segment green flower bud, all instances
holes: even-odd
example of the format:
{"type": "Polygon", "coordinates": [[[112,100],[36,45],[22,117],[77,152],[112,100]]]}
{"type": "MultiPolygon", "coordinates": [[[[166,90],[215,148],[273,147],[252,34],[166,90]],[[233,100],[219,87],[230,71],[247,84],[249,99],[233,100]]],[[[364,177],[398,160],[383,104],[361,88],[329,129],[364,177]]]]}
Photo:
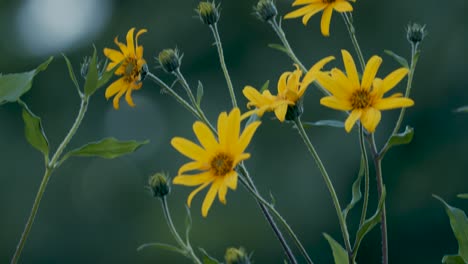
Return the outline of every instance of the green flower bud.
{"type": "Polygon", "coordinates": [[[150,177],[148,181],[149,187],[152,192],[153,196],[161,198],[165,196],[170,193],[170,188],[167,175],[164,173],[156,173],[150,177]]]}
{"type": "Polygon", "coordinates": [[[407,28],[407,38],[410,43],[417,46],[420,42],[422,42],[427,34],[426,27],[425,25],[422,26],[416,23],[410,23],[407,28]]]}
{"type": "Polygon", "coordinates": [[[242,248],[229,248],[226,250],[225,257],[226,264],[249,264],[251,263],[250,258],[245,251],[245,249],[241,247],[242,248]]]}
{"type": "Polygon", "coordinates": [[[288,106],[287,112],[284,120],[293,121],[295,120],[302,115],[304,111],[302,99],[301,99],[294,105],[292,105],[288,106]]]}
{"type": "Polygon", "coordinates": [[[168,49],[164,49],[164,50],[160,52],[158,56],[158,60],[161,66],[166,72],[171,73],[179,68],[181,63],[181,59],[178,53],[178,50],[168,49]]]}
{"type": "Polygon", "coordinates": [[[262,20],[262,21],[267,22],[272,19],[273,19],[277,16],[278,12],[274,2],[272,1],[274,0],[260,0],[254,8],[254,11],[257,17],[262,20]]]}
{"type": "Polygon", "coordinates": [[[202,22],[208,25],[212,25],[217,23],[220,17],[218,8],[215,4],[214,2],[203,1],[201,2],[200,2],[196,11],[198,13],[200,18],[202,22]]]}

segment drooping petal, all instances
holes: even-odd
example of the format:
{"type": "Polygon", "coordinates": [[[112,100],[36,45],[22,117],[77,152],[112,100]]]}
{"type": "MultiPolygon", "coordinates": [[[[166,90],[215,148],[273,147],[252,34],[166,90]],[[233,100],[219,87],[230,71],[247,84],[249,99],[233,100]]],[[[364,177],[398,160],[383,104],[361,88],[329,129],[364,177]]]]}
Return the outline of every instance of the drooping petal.
{"type": "Polygon", "coordinates": [[[135,104],[131,95],[133,90],[134,89],[129,88],[131,89],[127,89],[125,96],[125,99],[128,105],[132,107],[135,107],[135,104]]]}
{"type": "Polygon", "coordinates": [[[308,87],[316,78],[315,76],[317,72],[321,71],[321,70],[326,64],[335,59],[335,57],[331,56],[324,58],[319,61],[311,67],[302,80],[301,87],[308,87]]]}
{"type": "Polygon", "coordinates": [[[275,108],[274,113],[275,111],[275,116],[277,117],[280,122],[284,122],[287,111],[288,106],[289,105],[285,102],[275,108]]]}
{"type": "Polygon", "coordinates": [[[351,4],[347,1],[336,1],[334,5],[334,9],[338,12],[342,13],[345,12],[349,12],[353,11],[353,8],[351,4]]]}
{"type": "Polygon", "coordinates": [[[408,73],[410,71],[406,68],[401,68],[394,71],[385,77],[383,81],[382,86],[383,93],[385,93],[390,90],[394,88],[408,73]]]}
{"type": "Polygon", "coordinates": [[[187,186],[197,186],[204,183],[214,181],[212,180],[216,177],[209,172],[204,172],[199,174],[193,175],[179,175],[174,178],[173,183],[176,184],[187,186]]]}
{"type": "Polygon", "coordinates": [[[128,32],[126,36],[127,45],[128,55],[132,57],[136,56],[135,55],[134,35],[135,28],[131,28],[128,32]]]}
{"type": "Polygon", "coordinates": [[[329,30],[332,14],[333,10],[333,6],[332,5],[328,5],[324,10],[321,20],[321,31],[323,35],[328,37],[329,35],[329,30]]]}
{"type": "Polygon", "coordinates": [[[126,86],[127,86],[122,77],[114,82],[106,89],[105,94],[106,99],[108,99],[116,94],[122,90],[125,90],[126,86]]]}
{"type": "Polygon", "coordinates": [[[135,45],[137,49],[139,47],[138,42],[138,40],[140,36],[141,35],[147,32],[147,29],[140,29],[137,33],[135,39],[135,45]]]}
{"type": "Polygon", "coordinates": [[[171,145],[178,151],[182,154],[189,158],[193,160],[203,162],[201,163],[208,162],[209,157],[207,152],[199,146],[192,142],[184,138],[178,137],[174,137],[171,141],[171,145]]]}
{"type": "Polygon", "coordinates": [[[375,130],[381,119],[381,113],[380,111],[376,109],[371,107],[363,111],[363,113],[361,117],[361,122],[364,127],[368,132],[373,133],[375,130]]]}
{"type": "Polygon", "coordinates": [[[243,153],[249,144],[258,127],[260,126],[261,122],[257,121],[255,122],[253,122],[246,127],[242,133],[239,139],[237,146],[237,152],[238,154],[243,153]]]}
{"type": "Polygon", "coordinates": [[[189,162],[180,167],[178,171],[178,175],[180,175],[186,172],[194,170],[206,170],[210,168],[206,165],[197,161],[191,161],[193,162],[189,162]]]}
{"type": "Polygon", "coordinates": [[[126,58],[129,54],[129,53],[128,49],[126,45],[118,41],[118,37],[115,37],[114,41],[116,45],[118,45],[121,51],[126,58]]]}
{"type": "Polygon", "coordinates": [[[214,150],[218,147],[218,143],[215,137],[212,132],[207,125],[199,121],[196,121],[193,126],[193,130],[198,140],[205,150],[209,151],[213,151],[214,150]]]}
{"type": "Polygon", "coordinates": [[[222,184],[222,179],[218,179],[214,181],[209,190],[203,202],[202,207],[202,216],[205,217],[206,217],[211,206],[214,200],[219,189],[221,182],[222,184]]]}
{"type": "Polygon", "coordinates": [[[344,64],[346,71],[348,79],[350,80],[354,89],[356,89],[360,88],[360,85],[359,78],[356,66],[353,59],[351,55],[348,51],[345,50],[341,50],[344,64]]]}
{"type": "Polygon", "coordinates": [[[378,56],[372,56],[367,63],[365,69],[364,73],[362,78],[361,87],[366,90],[369,91],[374,79],[375,79],[378,70],[382,62],[382,58],[378,56]]]}
{"type": "Polygon", "coordinates": [[[387,110],[392,109],[405,107],[409,107],[414,105],[414,101],[411,99],[407,98],[389,97],[390,98],[386,98],[379,100],[376,104],[375,102],[374,107],[380,110],[387,110]]]}
{"type": "Polygon", "coordinates": [[[119,103],[120,99],[123,95],[125,92],[127,88],[123,88],[125,89],[121,89],[113,99],[113,106],[115,110],[118,110],[119,108],[119,103]]]}
{"type": "Polygon", "coordinates": [[[349,101],[345,100],[338,100],[336,97],[332,96],[329,96],[321,98],[320,103],[321,104],[325,106],[333,109],[338,110],[348,111],[352,109],[352,107],[349,101]]]}
{"type": "Polygon", "coordinates": [[[203,184],[193,191],[192,191],[188,197],[187,202],[188,207],[191,207],[191,203],[195,195],[208,186],[211,182],[207,182],[203,184]]]}
{"type": "Polygon", "coordinates": [[[349,133],[356,122],[361,116],[362,114],[362,110],[358,109],[352,111],[347,119],[346,118],[345,125],[345,130],[349,133]]]}

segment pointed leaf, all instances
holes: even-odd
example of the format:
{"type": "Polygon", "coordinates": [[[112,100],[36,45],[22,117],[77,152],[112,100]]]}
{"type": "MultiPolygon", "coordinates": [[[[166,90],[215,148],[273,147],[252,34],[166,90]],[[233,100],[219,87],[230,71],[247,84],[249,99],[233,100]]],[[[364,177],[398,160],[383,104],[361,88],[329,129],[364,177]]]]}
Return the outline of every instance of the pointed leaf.
{"type": "Polygon", "coordinates": [[[357,177],[355,181],[352,186],[352,198],[350,202],[343,211],[342,214],[343,214],[343,218],[346,220],[348,214],[351,209],[360,201],[362,197],[361,188],[361,182],[364,175],[366,163],[365,165],[365,160],[362,156],[361,158],[361,162],[359,172],[357,177]]]}
{"type": "Polygon", "coordinates": [[[453,207],[448,204],[441,198],[435,195],[432,196],[437,199],[444,205],[446,212],[449,217],[452,230],[458,242],[459,250],[458,255],[463,258],[465,262],[468,262],[468,220],[465,212],[457,208],[453,207]]]}
{"type": "Polygon", "coordinates": [[[98,81],[98,77],[97,56],[97,52],[95,46],[94,49],[93,54],[88,66],[88,72],[86,76],[86,79],[84,87],[84,91],[86,96],[91,96],[97,89],[98,81]]]}
{"type": "Polygon", "coordinates": [[[209,255],[203,248],[199,248],[199,249],[203,256],[202,258],[203,264],[220,264],[220,262],[214,258],[209,255]]]}
{"type": "Polygon", "coordinates": [[[262,86],[259,92],[262,93],[267,90],[268,90],[270,81],[268,79],[262,86]]]}
{"type": "Polygon", "coordinates": [[[463,199],[468,199],[468,193],[463,193],[465,194],[458,194],[457,197],[463,199]]]}
{"type": "Polygon", "coordinates": [[[289,54],[288,50],[282,45],[280,44],[268,44],[268,48],[269,46],[270,48],[278,50],[287,54],[288,56],[289,54]]]}
{"type": "Polygon", "coordinates": [[[92,142],[85,145],[77,149],[71,151],[65,155],[64,160],[72,156],[95,156],[104,158],[108,159],[112,159],[135,151],[143,145],[144,145],[150,142],[148,140],[139,142],[134,140],[130,141],[120,141],[114,138],[105,138],[100,141],[96,142],[92,142]]]}
{"type": "Polygon", "coordinates": [[[443,257],[442,262],[444,264],[466,264],[466,263],[463,259],[463,258],[458,255],[447,255],[443,257]]]}
{"type": "Polygon", "coordinates": [[[44,154],[47,159],[49,152],[49,147],[47,139],[41,123],[41,119],[32,113],[29,109],[25,103],[21,102],[23,107],[22,116],[24,121],[25,127],[25,136],[28,142],[35,148],[44,154]]]}
{"type": "Polygon", "coordinates": [[[189,244],[190,238],[190,233],[192,226],[192,219],[190,210],[188,206],[187,205],[185,206],[186,210],[185,226],[186,232],[186,243],[189,244]]]}
{"type": "Polygon", "coordinates": [[[334,261],[335,264],[349,264],[348,255],[347,251],[336,241],[330,236],[328,234],[324,233],[323,235],[327,240],[328,241],[333,253],[334,261]]]}
{"type": "Polygon", "coordinates": [[[66,56],[66,55],[62,53],[62,55],[64,58],[66,62],[69,72],[70,78],[74,84],[77,90],[81,93],[80,87],[75,74],[73,68],[73,67],[70,61],[66,56]]]}
{"type": "Polygon", "coordinates": [[[398,145],[408,144],[412,141],[414,134],[414,130],[412,127],[406,126],[405,131],[403,132],[392,136],[389,141],[389,145],[388,148],[398,145]]]}
{"type": "Polygon", "coordinates": [[[305,129],[306,128],[314,126],[325,126],[337,128],[344,128],[344,122],[336,120],[319,120],[321,121],[311,122],[302,122],[302,123],[305,129]]]}
{"type": "Polygon", "coordinates": [[[385,53],[393,58],[401,65],[406,68],[409,68],[409,64],[407,60],[404,58],[389,50],[384,50],[385,53]]]}
{"type": "Polygon", "coordinates": [[[468,112],[468,106],[462,106],[464,107],[460,107],[455,110],[455,112],[459,112],[457,113],[464,112],[468,112]]]}
{"type": "Polygon", "coordinates": [[[161,249],[178,253],[185,256],[186,255],[185,252],[175,246],[167,244],[161,243],[146,243],[148,244],[144,244],[139,247],[138,247],[137,251],[140,251],[149,248],[154,248],[161,249]]]}
{"type": "Polygon", "coordinates": [[[53,59],[51,56],[49,59],[40,65],[35,69],[28,72],[7,74],[3,75],[0,74],[0,104],[8,102],[14,102],[18,100],[22,95],[29,91],[32,86],[33,79],[38,73],[45,70],[53,59]]]}
{"type": "Polygon", "coordinates": [[[201,104],[202,99],[204,92],[203,86],[201,82],[199,80],[198,82],[197,93],[196,102],[199,107],[201,104]]]}

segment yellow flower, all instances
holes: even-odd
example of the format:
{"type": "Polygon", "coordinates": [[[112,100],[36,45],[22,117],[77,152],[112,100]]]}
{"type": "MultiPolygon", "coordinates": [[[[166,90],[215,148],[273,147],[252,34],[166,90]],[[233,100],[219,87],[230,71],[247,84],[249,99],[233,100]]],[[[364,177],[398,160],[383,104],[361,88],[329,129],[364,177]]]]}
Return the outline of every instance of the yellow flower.
{"type": "Polygon", "coordinates": [[[403,97],[401,93],[394,94],[387,98],[383,98],[384,94],[392,89],[408,74],[408,68],[399,68],[388,75],[383,80],[375,77],[383,59],[375,55],[367,62],[361,81],[359,77],[354,61],[349,52],[342,50],[344,64],[346,71],[346,75],[340,69],[334,69],[329,73],[318,72],[316,75],[317,81],[333,95],[325,97],[319,101],[323,105],[337,110],[350,111],[351,112],[345,123],[345,129],[349,133],[358,119],[369,132],[373,133],[381,119],[381,114],[380,110],[386,110],[414,106],[414,101],[408,98],[403,97]]]}
{"type": "Polygon", "coordinates": [[[139,30],[134,39],[134,34],[135,28],[131,28],[126,35],[127,45],[119,42],[117,36],[114,41],[119,47],[121,51],[107,48],[104,49],[104,54],[112,61],[108,65],[106,70],[109,71],[122,62],[119,68],[115,72],[115,74],[122,77],[114,82],[105,90],[105,95],[108,100],[111,96],[115,96],[113,100],[113,105],[116,110],[119,109],[119,101],[125,92],[125,101],[133,108],[135,105],[131,96],[133,90],[137,90],[141,88],[142,85],[141,80],[142,69],[146,62],[143,58],[143,47],[138,45],[138,40],[139,36],[148,31],[144,29],[139,30]]]}
{"type": "Polygon", "coordinates": [[[207,125],[198,121],[194,123],[193,128],[195,134],[201,146],[198,145],[186,139],[178,137],[173,138],[171,142],[172,146],[182,154],[193,160],[179,168],[178,175],[174,178],[173,183],[188,186],[200,186],[191,193],[188,198],[187,203],[189,207],[194,196],[209,185],[211,185],[202,205],[202,214],[205,218],[217,194],[222,204],[226,204],[226,196],[228,188],[235,190],[237,187],[237,180],[238,176],[235,168],[240,162],[249,158],[250,154],[244,152],[250,142],[253,135],[261,122],[254,122],[247,126],[241,134],[240,131],[241,116],[239,108],[234,108],[228,115],[225,111],[219,115],[217,127],[219,136],[217,140],[207,125]],[[199,171],[195,174],[185,174],[190,171],[199,171]]]}
{"type": "Polygon", "coordinates": [[[302,20],[303,24],[306,25],[311,17],[317,13],[323,10],[323,13],[321,21],[321,31],[324,36],[329,36],[329,30],[332,13],[333,9],[340,13],[353,11],[353,7],[348,1],[355,2],[355,0],[296,0],[291,6],[306,5],[298,9],[289,13],[284,17],[287,19],[292,18],[303,17],[302,20]]]}
{"type": "Polygon", "coordinates": [[[272,95],[267,89],[261,93],[256,89],[251,86],[246,86],[243,90],[244,96],[249,100],[248,107],[255,107],[258,108],[243,115],[243,117],[254,113],[261,117],[267,111],[274,111],[276,116],[280,122],[284,122],[289,106],[294,106],[299,102],[307,88],[315,79],[315,73],[321,70],[325,64],[334,59],[334,57],[327,57],[317,63],[309,70],[301,81],[302,72],[296,64],[296,71],[283,73],[279,79],[277,87],[278,92],[277,95],[272,95]]]}

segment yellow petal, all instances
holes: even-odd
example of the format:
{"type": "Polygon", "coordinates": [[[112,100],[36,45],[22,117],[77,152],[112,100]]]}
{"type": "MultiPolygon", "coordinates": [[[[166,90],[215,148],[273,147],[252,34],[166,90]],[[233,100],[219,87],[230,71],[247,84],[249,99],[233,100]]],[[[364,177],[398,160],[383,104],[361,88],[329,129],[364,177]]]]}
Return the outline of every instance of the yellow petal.
{"type": "Polygon", "coordinates": [[[374,107],[380,110],[386,110],[398,108],[409,107],[414,105],[414,101],[411,99],[407,98],[389,97],[391,98],[386,98],[379,100],[376,104],[375,102],[374,107]]]}
{"type": "Polygon", "coordinates": [[[381,119],[381,113],[380,111],[376,109],[371,107],[363,111],[363,113],[361,117],[361,122],[364,127],[368,132],[373,133],[375,130],[381,119]]]}
{"type": "Polygon", "coordinates": [[[230,113],[228,117],[228,124],[226,140],[227,140],[227,144],[226,146],[228,150],[232,149],[231,146],[237,142],[239,138],[240,128],[240,112],[239,108],[234,108],[230,113]]]}
{"type": "Polygon", "coordinates": [[[140,29],[137,33],[135,39],[135,44],[137,49],[139,48],[138,41],[138,40],[140,36],[141,35],[147,32],[147,29],[140,29]]]}
{"type": "Polygon", "coordinates": [[[209,159],[208,154],[206,151],[191,141],[188,140],[184,138],[178,137],[174,137],[171,141],[171,145],[178,151],[182,154],[191,159],[197,161],[199,161],[203,163],[208,162],[209,159]]]}
{"type": "Polygon", "coordinates": [[[302,7],[289,13],[284,16],[285,19],[295,18],[306,15],[307,13],[312,12],[310,11],[314,9],[309,6],[311,5],[307,5],[307,6],[302,7]]]}
{"type": "Polygon", "coordinates": [[[237,154],[243,153],[249,144],[258,127],[260,126],[261,122],[257,121],[250,124],[245,128],[240,137],[237,146],[237,154]]]}
{"type": "Polygon", "coordinates": [[[307,25],[308,22],[312,16],[323,10],[323,9],[327,6],[321,3],[316,3],[318,4],[314,4],[307,6],[310,8],[307,13],[307,14],[304,15],[302,19],[302,23],[305,25],[307,25]]]}
{"type": "Polygon", "coordinates": [[[339,84],[341,88],[345,89],[349,94],[353,93],[354,90],[352,84],[344,73],[340,70],[336,68],[334,68],[333,70],[332,68],[331,74],[332,78],[339,84]]]}
{"type": "Polygon", "coordinates": [[[352,111],[347,119],[346,118],[345,125],[345,130],[349,133],[356,122],[361,116],[362,115],[362,111],[358,109],[352,111]]]}
{"type": "Polygon", "coordinates": [[[118,94],[113,98],[113,106],[115,110],[118,110],[119,108],[119,101],[121,97],[122,97],[126,90],[127,89],[123,89],[121,90],[120,90],[118,94]]]}
{"type": "Polygon", "coordinates": [[[348,78],[352,84],[353,88],[356,89],[360,88],[360,85],[358,73],[353,59],[351,55],[348,51],[344,50],[342,50],[342,54],[343,60],[348,78]]]}
{"type": "Polygon", "coordinates": [[[336,97],[332,96],[326,96],[328,97],[321,98],[320,103],[321,104],[327,107],[337,110],[348,111],[352,109],[352,107],[350,103],[348,101],[344,100],[338,100],[336,97]]]}
{"type": "Polygon", "coordinates": [[[203,123],[199,121],[196,121],[193,126],[193,130],[198,140],[205,150],[209,151],[209,152],[214,150],[218,147],[218,143],[212,132],[208,127],[208,126],[203,123]]]}
{"type": "Polygon", "coordinates": [[[201,174],[191,175],[179,175],[174,178],[173,183],[175,184],[187,186],[198,186],[198,185],[213,181],[213,179],[216,177],[209,172],[199,173],[201,174]]]}
{"type": "Polygon", "coordinates": [[[134,35],[134,32],[135,28],[131,28],[128,32],[126,36],[127,44],[127,48],[129,56],[130,56],[134,57],[135,55],[134,35]]]}
{"type": "Polygon", "coordinates": [[[400,68],[387,75],[383,81],[382,88],[384,93],[392,89],[408,74],[409,70],[406,68],[400,68]]]}
{"type": "Polygon", "coordinates": [[[228,126],[228,122],[227,124],[228,118],[227,113],[225,112],[223,112],[219,115],[218,120],[217,126],[218,130],[218,137],[220,145],[223,149],[224,149],[227,144],[227,136],[228,130],[227,132],[228,126]]]}
{"type": "Polygon", "coordinates": [[[321,0],[297,0],[293,2],[292,6],[303,5],[307,4],[320,3],[323,1],[321,0]]]}
{"type": "Polygon", "coordinates": [[[342,13],[345,12],[349,12],[353,11],[353,8],[351,4],[347,1],[336,1],[334,5],[334,9],[338,12],[342,13]]]}
{"type": "Polygon", "coordinates": [[[382,58],[378,56],[372,56],[367,63],[365,69],[364,73],[362,78],[361,87],[366,90],[369,91],[374,79],[376,76],[378,70],[382,62],[382,58]]]}
{"type": "Polygon", "coordinates": [[[348,89],[341,87],[340,83],[336,81],[330,76],[329,75],[322,72],[317,72],[316,74],[316,78],[320,85],[323,87],[339,99],[346,99],[350,96],[350,92],[349,89],[348,89]]]}
{"type": "Polygon", "coordinates": [[[219,180],[214,181],[209,190],[203,202],[202,207],[202,216],[205,217],[206,217],[211,206],[214,200],[219,189],[221,182],[222,184],[222,179],[217,179],[219,180]]]}
{"type": "Polygon", "coordinates": [[[291,72],[284,72],[280,77],[278,81],[278,88],[277,86],[278,91],[278,95],[284,93],[284,92],[287,88],[287,80],[288,78],[291,74],[291,72]]]}
{"type": "Polygon", "coordinates": [[[129,53],[126,45],[118,41],[118,37],[115,37],[114,41],[116,45],[118,45],[123,55],[126,57],[130,54],[129,53]]]}
{"type": "Polygon", "coordinates": [[[202,185],[193,191],[192,191],[188,197],[187,202],[188,207],[191,207],[191,203],[195,195],[202,190],[208,186],[211,182],[206,182],[206,183],[202,185]]]}
{"type": "Polygon", "coordinates": [[[125,99],[128,105],[132,107],[135,107],[135,104],[132,97],[131,98],[132,90],[134,89],[127,89],[127,91],[125,95],[125,99]]]}
{"type": "Polygon", "coordinates": [[[321,31],[323,35],[328,37],[329,35],[329,30],[331,18],[332,17],[333,7],[332,5],[328,5],[324,10],[321,21],[321,31]]]}
{"type": "Polygon", "coordinates": [[[252,156],[248,153],[243,153],[236,155],[236,157],[233,163],[233,167],[238,166],[236,165],[240,163],[240,162],[250,158],[252,156]]]}
{"type": "Polygon", "coordinates": [[[218,197],[221,203],[223,203],[225,205],[227,203],[226,199],[226,195],[228,190],[226,185],[225,184],[221,184],[219,188],[218,195],[218,197]]]}
{"type": "Polygon", "coordinates": [[[306,87],[310,85],[314,80],[315,82],[315,74],[321,70],[326,64],[335,59],[335,57],[331,56],[324,58],[319,61],[311,67],[302,80],[301,87],[306,87]]]}
{"type": "Polygon", "coordinates": [[[106,89],[105,94],[106,99],[108,99],[116,94],[122,90],[125,90],[126,86],[126,83],[125,83],[123,78],[120,78],[114,82],[106,89]]]}
{"type": "Polygon", "coordinates": [[[230,189],[235,190],[236,190],[237,186],[238,179],[238,175],[237,172],[233,171],[225,177],[225,180],[224,184],[226,184],[230,189]]]}
{"type": "MultiPolygon", "coordinates": [[[[109,58],[112,62],[114,62],[118,63],[125,59],[124,55],[120,52],[116,50],[108,48],[104,48],[104,55],[109,58]]],[[[109,68],[109,66],[107,70],[109,70],[113,68],[112,66],[110,69],[109,68]]]]}
{"type": "Polygon", "coordinates": [[[276,116],[280,122],[284,122],[288,107],[288,104],[285,102],[276,107],[274,111],[276,116]]]}
{"type": "Polygon", "coordinates": [[[197,161],[191,161],[193,162],[189,162],[180,167],[178,171],[178,175],[180,175],[186,172],[194,170],[206,170],[210,168],[206,165],[202,165],[204,164],[197,161]]]}

